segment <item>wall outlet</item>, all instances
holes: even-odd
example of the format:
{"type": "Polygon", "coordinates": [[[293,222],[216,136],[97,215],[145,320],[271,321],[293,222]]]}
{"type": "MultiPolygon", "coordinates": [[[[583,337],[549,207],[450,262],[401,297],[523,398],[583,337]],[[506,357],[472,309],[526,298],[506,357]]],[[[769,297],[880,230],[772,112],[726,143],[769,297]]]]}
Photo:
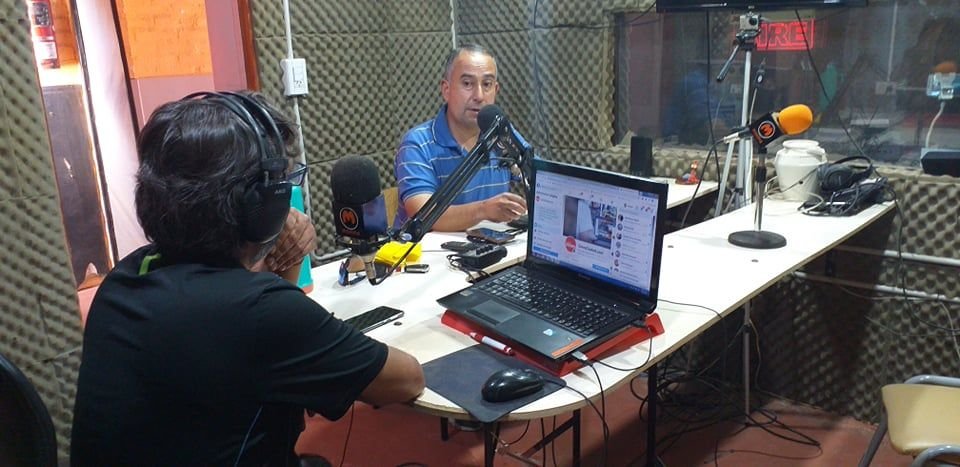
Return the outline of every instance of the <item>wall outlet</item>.
{"type": "Polygon", "coordinates": [[[298,96],[308,94],[308,84],[306,63],[304,58],[297,58],[289,59],[281,59],[282,77],[285,96],[298,96]]]}

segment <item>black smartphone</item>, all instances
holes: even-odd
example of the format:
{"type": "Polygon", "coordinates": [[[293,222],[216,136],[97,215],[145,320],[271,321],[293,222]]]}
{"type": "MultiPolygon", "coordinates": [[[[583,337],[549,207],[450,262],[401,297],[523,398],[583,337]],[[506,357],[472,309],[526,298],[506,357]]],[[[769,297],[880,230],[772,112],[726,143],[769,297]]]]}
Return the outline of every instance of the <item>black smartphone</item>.
{"type": "Polygon", "coordinates": [[[512,241],[515,237],[515,235],[501,231],[494,230],[489,228],[468,229],[466,232],[468,240],[496,244],[504,244],[512,241]]]}
{"type": "Polygon", "coordinates": [[[449,241],[441,243],[441,248],[452,251],[456,252],[461,253],[475,249],[481,246],[481,244],[476,242],[456,241],[449,241]]]}
{"type": "Polygon", "coordinates": [[[404,316],[404,312],[400,310],[386,306],[381,306],[347,319],[344,322],[354,327],[358,330],[363,333],[367,332],[404,316]]]}

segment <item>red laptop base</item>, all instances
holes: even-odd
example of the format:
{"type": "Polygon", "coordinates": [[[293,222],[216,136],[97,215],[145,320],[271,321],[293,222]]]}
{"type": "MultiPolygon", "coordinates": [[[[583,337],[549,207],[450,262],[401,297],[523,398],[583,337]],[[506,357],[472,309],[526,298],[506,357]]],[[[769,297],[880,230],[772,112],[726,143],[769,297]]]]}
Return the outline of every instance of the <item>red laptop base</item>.
{"type": "MultiPolygon", "coordinates": [[[[623,351],[643,341],[663,333],[664,328],[660,319],[656,313],[652,313],[646,316],[647,328],[632,327],[598,345],[585,353],[590,360],[597,360],[623,351]]],[[[559,362],[545,358],[526,349],[514,347],[517,358],[536,366],[556,376],[563,376],[585,365],[575,359],[559,362]]],[[[448,310],[441,316],[441,322],[445,325],[467,335],[473,332],[487,335],[500,340],[499,336],[492,335],[486,330],[448,310]]]]}

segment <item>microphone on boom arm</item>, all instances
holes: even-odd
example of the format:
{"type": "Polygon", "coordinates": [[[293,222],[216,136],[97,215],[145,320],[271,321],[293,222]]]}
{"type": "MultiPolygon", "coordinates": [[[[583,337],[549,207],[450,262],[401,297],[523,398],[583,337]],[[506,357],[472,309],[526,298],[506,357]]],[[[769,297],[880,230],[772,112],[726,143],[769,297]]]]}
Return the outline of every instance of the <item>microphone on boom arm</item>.
{"type": "Polygon", "coordinates": [[[499,106],[492,104],[482,108],[478,115],[478,125],[482,134],[489,134],[485,131],[492,129],[491,137],[495,138],[495,144],[492,148],[491,158],[499,159],[499,167],[510,167],[513,174],[519,177],[526,187],[527,181],[526,174],[530,173],[529,165],[533,162],[533,149],[521,139],[499,106]]]}

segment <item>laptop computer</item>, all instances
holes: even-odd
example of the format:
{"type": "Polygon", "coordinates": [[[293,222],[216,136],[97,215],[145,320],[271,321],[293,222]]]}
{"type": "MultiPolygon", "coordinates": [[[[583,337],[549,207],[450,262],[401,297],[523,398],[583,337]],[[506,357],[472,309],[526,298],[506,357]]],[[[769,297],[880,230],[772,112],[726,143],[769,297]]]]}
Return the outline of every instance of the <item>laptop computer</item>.
{"type": "Polygon", "coordinates": [[[453,313],[517,347],[529,349],[551,360],[565,360],[575,351],[586,351],[618,333],[656,309],[668,185],[628,175],[538,159],[533,162],[529,203],[526,259],[521,263],[437,301],[453,313]]]}

